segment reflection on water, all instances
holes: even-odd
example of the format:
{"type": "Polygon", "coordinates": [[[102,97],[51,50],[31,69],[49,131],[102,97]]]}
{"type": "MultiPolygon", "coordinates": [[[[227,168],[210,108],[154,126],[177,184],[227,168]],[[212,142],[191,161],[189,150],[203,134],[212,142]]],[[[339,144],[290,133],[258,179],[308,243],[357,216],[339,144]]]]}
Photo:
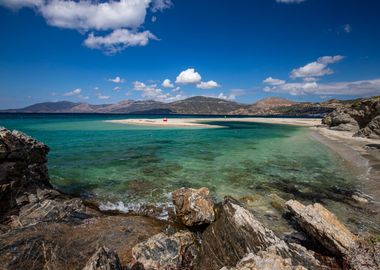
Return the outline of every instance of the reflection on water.
{"type": "Polygon", "coordinates": [[[288,230],[281,218],[281,213],[271,205],[271,195],[276,194],[286,199],[296,198],[306,203],[320,202],[326,205],[356,231],[365,229],[380,230],[377,226],[378,214],[369,208],[360,206],[351,199],[352,192],[361,187],[354,172],[335,154],[309,136],[307,129],[289,126],[247,123],[221,122],[212,122],[226,128],[188,129],[137,127],[103,122],[107,116],[68,117],[50,115],[37,118],[31,116],[21,119],[0,118],[1,124],[9,128],[17,128],[41,140],[50,146],[49,163],[50,174],[54,184],[64,191],[92,198],[98,201],[116,203],[122,201],[123,205],[134,206],[143,204],[170,205],[170,192],[179,187],[209,187],[217,201],[228,195],[239,198],[265,222],[276,224],[280,231],[288,230]]]}

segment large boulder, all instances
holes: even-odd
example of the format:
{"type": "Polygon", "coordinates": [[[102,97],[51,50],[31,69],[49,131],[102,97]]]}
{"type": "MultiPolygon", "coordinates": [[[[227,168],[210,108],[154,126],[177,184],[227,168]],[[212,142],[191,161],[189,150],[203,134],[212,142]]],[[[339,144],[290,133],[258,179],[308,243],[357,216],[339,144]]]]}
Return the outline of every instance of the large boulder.
{"type": "Polygon", "coordinates": [[[171,235],[167,235],[163,233],[158,234],[139,244],[133,247],[132,252],[132,269],[157,270],[188,270],[193,269],[198,257],[199,248],[194,235],[188,231],[181,231],[171,235]]]}
{"type": "Polygon", "coordinates": [[[242,206],[232,198],[226,198],[223,203],[216,208],[217,213],[217,217],[216,221],[209,225],[202,234],[202,243],[203,248],[200,265],[205,269],[219,269],[224,266],[230,267],[235,266],[237,262],[247,254],[251,252],[256,253],[269,247],[280,243],[281,241],[272,231],[266,228],[255,218],[253,214],[242,206]]]}
{"type": "Polygon", "coordinates": [[[116,252],[105,247],[100,247],[95,253],[89,260],[86,265],[82,270],[121,270],[123,269],[120,263],[120,261],[116,252]]]}
{"type": "Polygon", "coordinates": [[[326,116],[322,121],[322,123],[331,127],[331,129],[343,131],[350,131],[355,132],[359,130],[360,128],[358,122],[350,115],[353,114],[353,110],[342,109],[338,109],[326,116]]]}
{"type": "Polygon", "coordinates": [[[180,218],[181,222],[187,226],[201,225],[206,224],[213,222],[215,218],[214,207],[210,193],[207,188],[194,189],[190,188],[182,188],[173,192],[172,195],[173,202],[175,206],[176,211],[176,215],[180,218]]]}
{"type": "Polygon", "coordinates": [[[294,217],[294,218],[301,228],[310,236],[317,241],[328,250],[335,255],[342,256],[349,254],[350,250],[356,247],[357,238],[338,220],[336,216],[329,211],[320,204],[316,203],[312,205],[305,206],[299,202],[294,200],[291,200],[286,203],[287,208],[294,217]]]}

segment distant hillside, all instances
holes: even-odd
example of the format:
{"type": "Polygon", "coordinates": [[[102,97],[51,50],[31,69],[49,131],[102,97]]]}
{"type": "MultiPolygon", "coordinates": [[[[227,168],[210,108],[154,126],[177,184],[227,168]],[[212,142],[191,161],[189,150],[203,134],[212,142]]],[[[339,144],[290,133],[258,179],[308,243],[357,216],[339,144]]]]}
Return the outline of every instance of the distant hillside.
{"type": "Polygon", "coordinates": [[[169,103],[165,103],[151,100],[135,101],[131,100],[127,100],[114,104],[93,105],[86,103],[76,103],[67,101],[38,103],[24,108],[9,110],[5,112],[42,113],[97,113],[120,114],[173,114],[234,115],[256,115],[260,116],[269,115],[298,116],[323,116],[338,108],[351,104],[358,100],[342,101],[334,99],[324,102],[296,102],[286,99],[276,97],[272,97],[257,101],[256,103],[249,105],[241,104],[236,102],[210,97],[197,96],[186,99],[169,103]]]}

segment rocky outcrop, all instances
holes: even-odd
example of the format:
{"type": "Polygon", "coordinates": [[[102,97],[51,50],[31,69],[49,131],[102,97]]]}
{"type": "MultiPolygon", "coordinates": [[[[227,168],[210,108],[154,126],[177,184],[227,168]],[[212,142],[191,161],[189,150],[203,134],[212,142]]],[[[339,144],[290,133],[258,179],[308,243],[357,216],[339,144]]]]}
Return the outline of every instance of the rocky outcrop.
{"type": "Polygon", "coordinates": [[[0,215],[26,203],[30,200],[35,199],[30,197],[30,194],[35,194],[37,189],[47,189],[51,188],[49,181],[48,173],[46,164],[47,160],[46,156],[49,150],[47,146],[28,136],[20,132],[16,131],[12,132],[4,128],[0,128],[0,215]]]}
{"type": "Polygon", "coordinates": [[[119,260],[118,256],[115,251],[109,250],[109,249],[105,247],[100,247],[96,252],[90,259],[82,270],[122,270],[122,267],[119,260]]]}
{"type": "Polygon", "coordinates": [[[316,203],[312,205],[305,206],[297,201],[291,200],[286,203],[286,205],[288,210],[293,214],[295,219],[299,225],[306,233],[312,237],[328,250],[335,255],[342,256],[349,254],[350,250],[356,247],[357,238],[336,218],[337,217],[320,204],[316,203]]]}
{"type": "Polygon", "coordinates": [[[215,218],[214,209],[214,205],[211,198],[209,190],[206,188],[197,189],[187,188],[181,188],[181,189],[174,191],[172,195],[173,202],[175,206],[177,217],[179,217],[182,223],[187,226],[191,226],[207,224],[213,222],[215,218]]]}
{"type": "Polygon", "coordinates": [[[309,252],[304,248],[298,245],[288,245],[277,237],[274,232],[264,226],[255,218],[253,214],[232,198],[227,198],[216,208],[217,216],[216,221],[209,225],[202,234],[202,255],[200,260],[199,269],[219,269],[225,266],[232,267],[248,253],[252,253],[256,254],[261,251],[269,251],[282,257],[292,259],[294,263],[299,264],[306,265],[311,269],[319,269],[320,262],[314,258],[313,254],[309,252]]]}
{"type": "Polygon", "coordinates": [[[198,256],[199,249],[194,235],[188,231],[181,231],[171,235],[167,235],[163,233],[158,234],[132,248],[132,269],[159,270],[189,270],[194,268],[194,265],[198,256]]]}
{"type": "Polygon", "coordinates": [[[322,121],[322,123],[328,126],[332,129],[338,130],[355,132],[355,136],[359,136],[380,139],[380,97],[371,97],[373,98],[359,100],[351,104],[347,107],[338,108],[334,111],[326,116],[322,121]]]}
{"type": "Polygon", "coordinates": [[[370,244],[363,242],[358,245],[358,247],[352,250],[349,254],[345,256],[343,264],[343,269],[352,270],[376,270],[380,269],[380,241],[375,244],[370,244]]]}

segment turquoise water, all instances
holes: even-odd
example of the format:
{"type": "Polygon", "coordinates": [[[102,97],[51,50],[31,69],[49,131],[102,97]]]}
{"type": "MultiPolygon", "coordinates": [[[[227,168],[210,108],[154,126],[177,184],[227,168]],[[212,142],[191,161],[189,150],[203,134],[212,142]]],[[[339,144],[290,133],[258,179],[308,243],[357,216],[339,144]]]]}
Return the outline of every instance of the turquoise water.
{"type": "MultiPolygon", "coordinates": [[[[142,116],[57,115],[0,115],[0,124],[10,129],[18,129],[46,143],[51,149],[49,156],[49,170],[53,184],[66,192],[83,196],[104,203],[110,202],[109,206],[121,201],[124,208],[131,208],[143,204],[170,205],[170,192],[179,187],[208,187],[213,193],[216,200],[220,200],[226,195],[242,198],[257,209],[270,210],[268,194],[275,193],[287,199],[296,198],[304,202],[319,201],[334,208],[345,209],[342,214],[353,210],[344,203],[344,191],[358,189],[360,186],[356,176],[340,157],[329,151],[326,147],[310,137],[306,128],[280,125],[234,122],[213,123],[225,128],[169,128],[147,127],[108,123],[103,121],[112,119],[146,117],[142,116]]],[[[354,218],[351,224],[356,224],[354,218]]]]}

